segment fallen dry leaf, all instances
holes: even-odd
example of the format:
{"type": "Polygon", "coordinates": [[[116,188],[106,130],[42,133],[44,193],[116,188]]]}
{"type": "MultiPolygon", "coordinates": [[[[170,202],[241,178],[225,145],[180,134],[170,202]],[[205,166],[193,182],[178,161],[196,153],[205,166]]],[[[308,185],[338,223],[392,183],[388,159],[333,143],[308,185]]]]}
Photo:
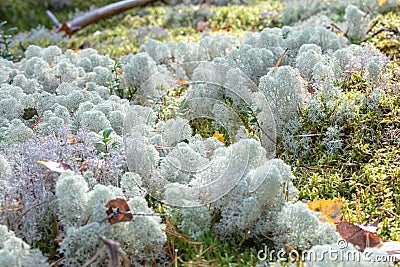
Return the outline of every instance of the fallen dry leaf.
{"type": "Polygon", "coordinates": [[[382,240],[378,236],[371,232],[366,231],[354,224],[346,221],[337,223],[337,231],[343,239],[357,247],[360,251],[364,251],[366,247],[380,247],[382,244],[382,240]]]}
{"type": "Polygon", "coordinates": [[[342,214],[343,201],[340,197],[336,199],[317,199],[311,202],[306,202],[307,205],[309,209],[314,210],[312,211],[320,212],[322,216],[326,217],[326,218],[329,222],[334,223],[340,222],[342,214]]]}
{"type": "Polygon", "coordinates": [[[107,204],[106,206],[107,210],[106,212],[108,216],[107,218],[111,225],[119,222],[131,221],[133,218],[133,216],[126,201],[127,200],[125,200],[121,198],[115,198],[117,199],[110,200],[107,204]]]}
{"type": "Polygon", "coordinates": [[[46,160],[42,160],[44,161],[38,161],[38,163],[43,165],[52,171],[56,172],[61,173],[65,172],[69,170],[73,170],[73,168],[68,164],[61,161],[59,162],[50,161],[46,160]]]}

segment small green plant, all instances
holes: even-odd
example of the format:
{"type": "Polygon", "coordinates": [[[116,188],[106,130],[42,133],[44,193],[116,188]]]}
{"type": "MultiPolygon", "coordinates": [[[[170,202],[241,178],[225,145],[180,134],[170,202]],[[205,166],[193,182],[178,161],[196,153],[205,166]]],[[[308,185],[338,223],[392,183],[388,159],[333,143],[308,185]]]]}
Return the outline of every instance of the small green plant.
{"type": "Polygon", "coordinates": [[[133,86],[129,86],[125,88],[124,87],[121,83],[122,68],[121,70],[122,63],[118,61],[115,61],[113,65],[112,74],[113,74],[113,78],[109,83],[108,88],[109,86],[110,95],[114,94],[120,97],[120,98],[124,98],[130,100],[131,100],[138,89],[138,87],[133,86]]]}
{"type": "Polygon", "coordinates": [[[1,57],[14,62],[16,61],[21,57],[13,55],[14,54],[10,52],[12,35],[11,33],[18,29],[14,27],[6,29],[5,26],[7,23],[7,21],[4,21],[0,22],[0,55],[1,57]]]}
{"type": "Polygon", "coordinates": [[[109,83],[109,85],[110,95],[114,94],[114,93],[120,97],[123,97],[124,93],[124,90],[121,85],[120,78],[121,70],[120,63],[117,61],[116,60],[114,64],[112,70],[113,78],[109,83]]]}
{"type": "Polygon", "coordinates": [[[98,144],[105,148],[105,152],[107,153],[111,150],[110,149],[115,147],[119,144],[111,137],[111,134],[113,130],[111,129],[106,129],[108,130],[104,130],[102,134],[103,139],[96,143],[98,144]]]}

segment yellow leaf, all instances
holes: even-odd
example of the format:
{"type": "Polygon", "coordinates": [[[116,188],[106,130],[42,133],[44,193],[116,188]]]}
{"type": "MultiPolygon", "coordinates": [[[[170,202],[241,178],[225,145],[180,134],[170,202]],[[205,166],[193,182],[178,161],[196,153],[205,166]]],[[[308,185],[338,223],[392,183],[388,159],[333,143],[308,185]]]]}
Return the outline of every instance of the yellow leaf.
{"type": "Polygon", "coordinates": [[[321,199],[319,200],[317,199],[311,202],[306,203],[309,209],[318,212],[320,212],[322,216],[326,217],[329,222],[334,223],[339,222],[341,218],[342,214],[343,200],[340,198],[336,199],[321,199]]]}
{"type": "Polygon", "coordinates": [[[213,138],[214,137],[219,141],[223,143],[224,142],[224,138],[223,134],[222,134],[217,131],[213,134],[213,138]]]}
{"type": "Polygon", "coordinates": [[[183,85],[190,85],[190,82],[186,81],[182,79],[178,79],[177,81],[176,79],[176,84],[183,85]]]}
{"type": "Polygon", "coordinates": [[[386,4],[386,0],[379,0],[379,5],[382,6],[386,4]]]}

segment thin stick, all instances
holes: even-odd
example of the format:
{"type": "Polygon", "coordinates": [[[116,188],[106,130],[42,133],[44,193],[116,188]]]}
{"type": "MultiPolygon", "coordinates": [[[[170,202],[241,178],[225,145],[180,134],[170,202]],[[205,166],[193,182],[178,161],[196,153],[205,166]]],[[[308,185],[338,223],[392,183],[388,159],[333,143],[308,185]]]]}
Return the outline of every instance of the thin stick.
{"type": "Polygon", "coordinates": [[[323,134],[299,134],[301,135],[296,135],[296,137],[311,137],[320,136],[323,134]]]}
{"type": "Polygon", "coordinates": [[[312,125],[304,115],[301,109],[300,105],[298,105],[297,108],[298,114],[300,115],[304,122],[306,122],[311,128],[312,126],[312,125]]]}
{"type": "Polygon", "coordinates": [[[103,245],[103,247],[97,251],[98,252],[83,265],[81,266],[83,267],[87,267],[92,263],[99,257],[100,257],[100,255],[104,253],[107,248],[106,245],[103,245]]]}
{"type": "Polygon", "coordinates": [[[35,208],[43,204],[47,203],[47,201],[42,201],[44,202],[40,202],[32,206],[21,214],[16,220],[14,223],[14,226],[17,225],[17,224],[22,218],[24,216],[30,211],[35,208]]]}
{"type": "Polygon", "coordinates": [[[154,213],[152,214],[148,213],[150,214],[143,213],[139,213],[125,212],[131,214],[134,216],[158,216],[162,217],[166,216],[166,214],[154,213]]]}
{"type": "Polygon", "coordinates": [[[120,254],[121,255],[123,259],[123,263],[124,267],[129,267],[130,263],[128,256],[125,251],[123,251],[118,242],[108,239],[104,236],[99,235],[99,239],[102,240],[107,247],[110,260],[109,262],[109,266],[117,267],[119,266],[118,259],[118,254],[120,254]]]}
{"type": "Polygon", "coordinates": [[[168,147],[158,146],[154,146],[156,150],[172,150],[176,148],[174,147],[168,147]]]}
{"type": "Polygon", "coordinates": [[[61,26],[61,24],[55,16],[50,10],[46,10],[46,13],[48,17],[49,17],[52,22],[57,28],[61,26]]]}
{"type": "Polygon", "coordinates": [[[62,261],[66,259],[66,258],[64,255],[63,257],[50,264],[49,267],[55,267],[59,265],[62,261]]]}
{"type": "Polygon", "coordinates": [[[130,261],[127,253],[120,247],[118,249],[119,254],[122,256],[123,262],[123,266],[125,267],[129,267],[130,265],[130,261]]]}
{"type": "Polygon", "coordinates": [[[37,119],[32,125],[28,126],[28,127],[32,129],[37,125],[39,124],[42,118],[42,115],[44,114],[40,114],[37,119]]]}
{"type": "Polygon", "coordinates": [[[288,50],[288,48],[286,48],[279,58],[275,65],[273,71],[271,72],[275,72],[276,70],[280,65],[282,61],[288,50]]]}
{"type": "Polygon", "coordinates": [[[392,211],[382,207],[379,207],[378,210],[382,210],[393,216],[398,217],[396,218],[400,218],[400,215],[397,214],[392,211]]]}
{"type": "Polygon", "coordinates": [[[21,201],[16,201],[18,202],[15,202],[6,206],[0,208],[0,213],[3,212],[17,211],[23,208],[21,207],[11,208],[13,207],[21,204],[21,201]]]}
{"type": "Polygon", "coordinates": [[[177,267],[178,267],[178,257],[177,252],[178,254],[178,249],[174,249],[174,266],[177,267]]]}
{"type": "Polygon", "coordinates": [[[105,18],[119,14],[127,10],[131,9],[135,7],[142,6],[158,0],[125,0],[123,1],[119,1],[102,7],[89,12],[68,22],[64,22],[63,24],[60,24],[56,17],[49,11],[45,13],[50,17],[50,18],[57,28],[57,32],[63,31],[70,36],[75,32],[89,25],[105,18]]]}

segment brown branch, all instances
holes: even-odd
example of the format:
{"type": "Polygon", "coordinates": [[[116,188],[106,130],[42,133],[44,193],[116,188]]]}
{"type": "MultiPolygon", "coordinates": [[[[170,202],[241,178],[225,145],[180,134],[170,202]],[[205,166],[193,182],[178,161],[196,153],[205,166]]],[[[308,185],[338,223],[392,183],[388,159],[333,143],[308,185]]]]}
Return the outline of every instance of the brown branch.
{"type": "Polygon", "coordinates": [[[382,210],[389,214],[390,215],[394,216],[395,217],[400,218],[400,215],[399,215],[388,209],[381,207],[379,207],[378,210],[382,210]]]}
{"type": "Polygon", "coordinates": [[[105,18],[113,16],[135,7],[143,6],[152,2],[159,1],[157,0],[126,0],[122,1],[119,1],[115,3],[107,5],[87,13],[68,22],[60,23],[51,11],[47,10],[46,13],[50,18],[57,28],[57,32],[63,31],[70,36],[75,32],[89,25],[105,18]]]}
{"type": "Polygon", "coordinates": [[[304,115],[301,109],[300,105],[298,105],[297,108],[298,114],[300,115],[304,122],[306,122],[308,126],[312,127],[312,125],[304,115]]]}
{"type": "Polygon", "coordinates": [[[6,206],[0,207],[0,213],[5,212],[17,211],[22,209],[21,205],[20,207],[15,207],[21,204],[21,201],[17,201],[17,202],[12,203],[6,206]]]}
{"type": "Polygon", "coordinates": [[[44,201],[40,202],[32,206],[25,211],[15,220],[14,225],[14,226],[18,224],[18,223],[23,217],[24,216],[33,209],[37,207],[46,203],[47,203],[47,201],[44,201]]]}
{"type": "Polygon", "coordinates": [[[31,128],[32,129],[41,122],[43,114],[40,114],[36,120],[33,124],[28,126],[28,128],[31,128]]]}
{"type": "Polygon", "coordinates": [[[49,267],[55,267],[59,265],[62,261],[66,259],[66,258],[64,255],[63,257],[50,264],[49,267]]]}
{"type": "Polygon", "coordinates": [[[173,150],[176,148],[174,147],[168,147],[158,146],[154,146],[156,150],[173,150]]]}
{"type": "Polygon", "coordinates": [[[118,242],[114,241],[103,236],[99,235],[99,239],[103,241],[105,245],[108,249],[109,259],[110,257],[109,266],[115,267],[119,267],[118,255],[122,255],[123,265],[125,267],[129,267],[130,263],[128,256],[125,251],[123,251],[118,242]]]}
{"type": "Polygon", "coordinates": [[[99,249],[95,255],[91,258],[83,265],[82,266],[82,267],[86,267],[91,266],[89,265],[96,261],[96,259],[102,256],[106,250],[107,249],[106,245],[103,245],[101,249],[99,249]]]}

